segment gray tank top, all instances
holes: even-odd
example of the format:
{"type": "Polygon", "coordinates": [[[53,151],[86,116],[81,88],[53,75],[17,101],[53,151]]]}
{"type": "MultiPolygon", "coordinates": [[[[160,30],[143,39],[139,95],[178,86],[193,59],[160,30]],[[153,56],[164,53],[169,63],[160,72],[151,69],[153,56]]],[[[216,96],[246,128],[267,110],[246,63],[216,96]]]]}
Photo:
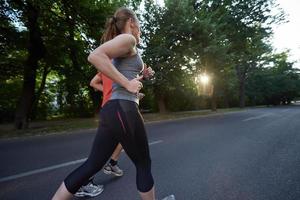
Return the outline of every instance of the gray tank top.
{"type": "MultiPolygon", "coordinates": [[[[138,53],[132,56],[121,58],[116,58],[112,60],[113,65],[115,66],[117,70],[121,73],[129,80],[136,78],[143,69],[144,66],[143,61],[138,53]]],[[[113,83],[112,88],[112,94],[110,99],[120,99],[127,100],[135,102],[139,105],[139,100],[137,94],[134,94],[128,91],[123,87],[117,83],[113,83]]]]}

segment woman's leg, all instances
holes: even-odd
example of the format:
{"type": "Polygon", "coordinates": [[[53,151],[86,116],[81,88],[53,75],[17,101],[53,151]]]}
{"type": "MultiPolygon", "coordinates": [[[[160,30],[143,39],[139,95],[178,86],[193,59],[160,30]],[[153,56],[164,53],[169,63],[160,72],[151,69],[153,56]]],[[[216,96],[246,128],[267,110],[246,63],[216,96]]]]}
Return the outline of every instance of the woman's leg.
{"type": "Polygon", "coordinates": [[[139,112],[137,107],[135,103],[126,101],[120,101],[120,109],[117,114],[119,122],[122,127],[123,131],[118,134],[122,145],[125,151],[135,165],[137,173],[136,176],[136,180],[137,188],[143,200],[155,200],[154,183],[151,171],[151,159],[150,157],[148,141],[142,117],[139,112]]]}
{"type": "Polygon", "coordinates": [[[143,200],[155,200],[155,187],[153,186],[151,190],[147,192],[143,193],[144,192],[139,192],[140,195],[143,200]]]}
{"type": "MultiPolygon", "coordinates": [[[[90,154],[87,160],[81,166],[76,169],[70,174],[69,174],[60,187],[57,191],[53,198],[54,200],[58,199],[60,200],[69,199],[73,196],[70,194],[75,194],[76,192],[83,184],[85,182],[102,168],[112,154],[118,143],[119,143],[113,135],[114,131],[107,127],[107,123],[101,121],[100,125],[97,132],[90,154]]],[[[109,112],[105,114],[109,116],[109,112]]]]}
{"type": "Polygon", "coordinates": [[[73,195],[73,194],[68,191],[64,183],[65,182],[63,182],[58,189],[52,198],[52,200],[67,200],[72,199],[73,195]]]}

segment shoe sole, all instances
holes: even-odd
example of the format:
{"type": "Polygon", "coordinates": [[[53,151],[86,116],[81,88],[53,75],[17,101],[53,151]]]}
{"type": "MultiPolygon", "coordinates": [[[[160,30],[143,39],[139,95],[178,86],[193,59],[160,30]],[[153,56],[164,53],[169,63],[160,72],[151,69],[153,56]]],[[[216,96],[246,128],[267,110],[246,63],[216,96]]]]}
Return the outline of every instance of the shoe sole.
{"type": "Polygon", "coordinates": [[[76,197],[95,197],[101,194],[104,190],[103,188],[100,190],[95,194],[94,194],[83,192],[73,195],[76,197]]]}
{"type": "Polygon", "coordinates": [[[174,195],[170,195],[166,197],[161,200],[176,200],[174,195]]]}
{"type": "Polygon", "coordinates": [[[123,176],[123,174],[118,174],[114,172],[103,169],[104,174],[111,175],[113,175],[119,177],[123,176]]]}

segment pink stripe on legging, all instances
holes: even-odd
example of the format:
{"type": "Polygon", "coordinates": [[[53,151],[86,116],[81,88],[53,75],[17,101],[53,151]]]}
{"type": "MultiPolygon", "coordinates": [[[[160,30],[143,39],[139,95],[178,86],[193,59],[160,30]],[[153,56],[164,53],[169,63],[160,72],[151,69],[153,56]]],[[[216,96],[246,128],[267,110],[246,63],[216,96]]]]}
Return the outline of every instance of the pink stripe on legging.
{"type": "Polygon", "coordinates": [[[117,115],[118,113],[118,117],[121,123],[123,129],[126,134],[126,129],[120,114],[118,110],[117,115]]]}

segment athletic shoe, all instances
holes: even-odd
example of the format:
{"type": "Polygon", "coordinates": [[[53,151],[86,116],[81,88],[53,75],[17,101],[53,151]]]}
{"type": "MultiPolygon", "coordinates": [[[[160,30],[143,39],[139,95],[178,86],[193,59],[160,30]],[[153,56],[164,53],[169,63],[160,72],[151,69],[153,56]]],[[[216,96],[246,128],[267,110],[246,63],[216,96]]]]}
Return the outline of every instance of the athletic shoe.
{"type": "Polygon", "coordinates": [[[123,176],[123,170],[121,170],[118,166],[118,165],[113,166],[109,163],[103,168],[103,172],[106,174],[112,174],[116,176],[123,176]]]}
{"type": "Polygon", "coordinates": [[[176,200],[174,195],[169,195],[171,196],[168,196],[162,199],[163,200],[176,200]]]}
{"type": "Polygon", "coordinates": [[[104,188],[104,186],[102,185],[96,185],[92,182],[89,182],[86,186],[82,186],[74,195],[76,197],[94,197],[99,195],[103,192],[104,188]]]}

